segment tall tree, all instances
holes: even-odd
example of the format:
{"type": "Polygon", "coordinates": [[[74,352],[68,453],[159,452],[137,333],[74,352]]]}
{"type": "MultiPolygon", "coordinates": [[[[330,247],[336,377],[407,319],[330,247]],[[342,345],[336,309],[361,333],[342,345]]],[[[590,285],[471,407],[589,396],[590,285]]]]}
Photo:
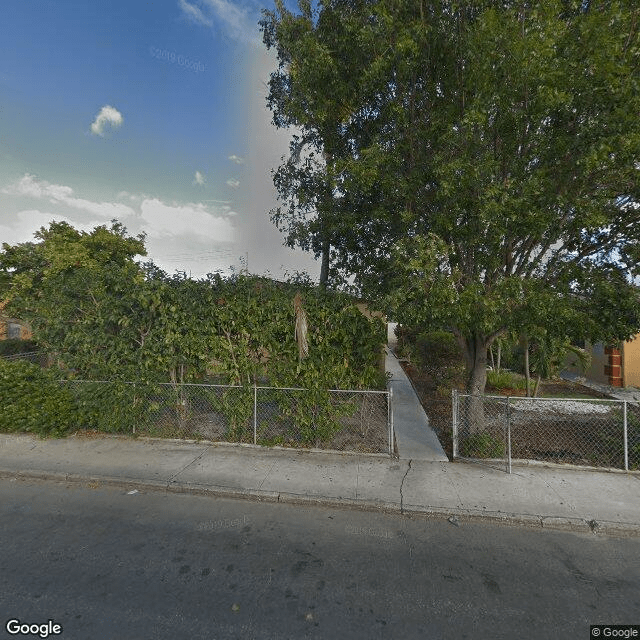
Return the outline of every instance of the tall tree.
{"type": "MultiPolygon", "coordinates": [[[[307,18],[269,17],[274,42],[286,32],[286,58],[305,60],[305,83],[281,66],[278,81],[303,93],[296,99],[317,95],[341,107],[331,174],[340,195],[322,230],[332,238],[335,271],[354,278],[358,287],[401,322],[447,329],[456,336],[465,354],[469,392],[484,392],[487,349],[502,333],[551,324],[558,335],[620,341],[640,329],[640,301],[629,280],[637,274],[640,242],[640,118],[640,8],[632,1],[543,0],[539,2],[484,0],[466,2],[427,0],[326,0],[320,3],[315,28],[309,27],[302,38],[286,26],[307,18]],[[334,84],[324,88],[317,69],[335,69],[334,84]],[[325,14],[337,28],[320,30],[325,14]]],[[[317,241],[319,229],[302,215],[296,196],[309,203],[316,192],[313,171],[303,166],[276,185],[292,204],[277,220],[289,233],[289,241],[305,246],[317,241]]],[[[276,114],[283,103],[271,102],[276,114]]]]}
{"type": "Polygon", "coordinates": [[[292,138],[289,157],[274,174],[274,180],[285,206],[271,211],[273,221],[287,233],[287,245],[299,245],[321,257],[320,285],[325,287],[330,279],[330,255],[333,242],[332,231],[339,206],[340,196],[335,174],[335,160],[346,152],[349,142],[345,134],[346,124],[352,113],[355,87],[345,80],[353,75],[354,65],[360,64],[350,46],[351,25],[345,12],[349,3],[336,3],[337,10],[327,5],[320,15],[313,13],[310,0],[299,0],[300,16],[286,9],[282,0],[276,0],[276,11],[264,10],[261,25],[265,46],[278,49],[279,69],[272,74],[269,84],[268,103],[273,112],[273,125],[282,128],[295,127],[299,131],[292,138]]]}

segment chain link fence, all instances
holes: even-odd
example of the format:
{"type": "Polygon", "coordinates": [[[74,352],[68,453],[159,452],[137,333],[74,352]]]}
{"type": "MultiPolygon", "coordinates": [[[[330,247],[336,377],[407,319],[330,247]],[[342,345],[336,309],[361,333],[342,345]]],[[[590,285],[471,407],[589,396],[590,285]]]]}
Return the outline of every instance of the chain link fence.
{"type": "Polygon", "coordinates": [[[33,351],[31,352],[26,352],[14,354],[0,356],[2,358],[10,361],[25,360],[34,364],[42,366],[46,361],[47,357],[45,352],[41,351],[33,351]]]}
{"type": "Polygon", "coordinates": [[[499,462],[510,472],[512,461],[518,459],[630,470],[640,469],[640,406],[623,400],[534,398],[491,396],[474,396],[453,391],[453,457],[499,462]]]}
{"type": "Polygon", "coordinates": [[[106,432],[133,433],[159,437],[184,438],[275,446],[392,454],[394,450],[391,393],[384,391],[336,390],[192,384],[140,383],[93,381],[60,381],[71,392],[80,411],[82,427],[106,432]]]}

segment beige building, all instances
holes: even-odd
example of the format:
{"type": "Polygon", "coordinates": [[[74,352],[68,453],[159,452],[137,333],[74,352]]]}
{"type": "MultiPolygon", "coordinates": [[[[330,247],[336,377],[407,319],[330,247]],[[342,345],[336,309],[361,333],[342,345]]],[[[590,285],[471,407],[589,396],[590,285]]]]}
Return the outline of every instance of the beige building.
{"type": "Polygon", "coordinates": [[[601,343],[591,345],[587,343],[586,347],[591,355],[591,362],[589,368],[585,370],[579,364],[576,357],[572,355],[568,358],[567,368],[571,371],[596,382],[618,387],[640,387],[640,333],[631,340],[623,343],[620,348],[612,347],[606,347],[601,343]]]}

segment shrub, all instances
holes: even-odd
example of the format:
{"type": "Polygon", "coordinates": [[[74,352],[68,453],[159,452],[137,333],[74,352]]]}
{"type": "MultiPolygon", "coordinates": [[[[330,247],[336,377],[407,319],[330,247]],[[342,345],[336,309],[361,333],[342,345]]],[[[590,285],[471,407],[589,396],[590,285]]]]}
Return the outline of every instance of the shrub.
{"type": "Polygon", "coordinates": [[[472,434],[463,441],[461,448],[461,452],[462,456],[472,458],[502,458],[505,454],[505,447],[503,442],[486,432],[478,432],[472,434]]]}
{"type": "Polygon", "coordinates": [[[503,370],[499,371],[491,370],[487,372],[487,385],[496,389],[526,389],[526,380],[520,376],[511,372],[503,370]]]}
{"type": "Polygon", "coordinates": [[[428,366],[431,362],[436,366],[448,365],[461,359],[461,354],[459,346],[455,338],[451,333],[444,331],[435,331],[431,332],[418,334],[415,344],[415,350],[420,362],[423,366],[428,366]]]}
{"type": "Polygon", "coordinates": [[[420,370],[429,375],[446,394],[450,393],[451,388],[459,385],[462,381],[464,370],[460,348],[455,338],[451,333],[444,331],[421,332],[413,328],[402,328],[397,331],[399,342],[402,346],[401,352],[409,357],[420,370]]]}
{"type": "Polygon", "coordinates": [[[22,360],[8,361],[0,359],[0,396],[3,400],[0,412],[0,432],[29,432],[44,436],[60,436],[78,424],[78,410],[71,393],[59,385],[52,372],[22,360]]]}
{"type": "Polygon", "coordinates": [[[136,384],[128,384],[121,381],[105,382],[82,381],[80,382],[68,381],[63,384],[75,401],[78,417],[78,425],[90,429],[111,433],[131,433],[134,427],[139,429],[147,425],[150,414],[155,406],[153,402],[154,394],[157,390],[153,384],[140,383],[136,384]]]}

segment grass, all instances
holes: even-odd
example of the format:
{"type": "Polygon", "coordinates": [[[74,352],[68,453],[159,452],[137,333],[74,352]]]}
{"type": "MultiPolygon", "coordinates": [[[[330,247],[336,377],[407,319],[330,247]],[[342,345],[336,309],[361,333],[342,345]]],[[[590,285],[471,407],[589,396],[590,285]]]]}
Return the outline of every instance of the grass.
{"type": "Polygon", "coordinates": [[[487,432],[478,432],[472,434],[462,443],[461,452],[464,457],[477,458],[502,458],[505,454],[505,450],[504,443],[497,439],[487,432]]]}

